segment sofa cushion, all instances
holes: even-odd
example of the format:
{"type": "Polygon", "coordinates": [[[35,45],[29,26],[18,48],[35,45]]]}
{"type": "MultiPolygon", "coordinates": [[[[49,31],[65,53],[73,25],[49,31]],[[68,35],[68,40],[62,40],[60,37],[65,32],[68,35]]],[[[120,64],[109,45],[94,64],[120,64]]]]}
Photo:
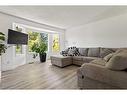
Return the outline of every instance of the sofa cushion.
{"type": "Polygon", "coordinates": [[[127,52],[122,52],[118,53],[114,55],[113,56],[109,61],[108,63],[107,61],[106,67],[112,70],[122,70],[127,69],[127,52]]]}
{"type": "Polygon", "coordinates": [[[73,56],[73,60],[83,61],[83,56],[73,56]]]}
{"type": "Polygon", "coordinates": [[[83,61],[86,63],[90,63],[92,61],[96,59],[101,59],[97,57],[83,57],[83,61]]]}
{"type": "Polygon", "coordinates": [[[71,65],[72,63],[72,57],[68,56],[56,55],[54,55],[50,57],[51,59],[51,64],[61,67],[68,66],[66,65],[71,65]]]}
{"type": "Polygon", "coordinates": [[[91,63],[99,65],[105,66],[106,62],[104,59],[96,59],[90,62],[91,63]]]}
{"type": "Polygon", "coordinates": [[[88,50],[88,48],[78,48],[78,50],[80,54],[80,56],[87,56],[88,50]]]}
{"type": "Polygon", "coordinates": [[[80,66],[83,64],[84,64],[84,62],[80,60],[73,60],[73,64],[80,66]]]}
{"type": "Polygon", "coordinates": [[[111,53],[109,54],[103,58],[107,63],[113,55],[114,54],[116,53],[111,53]]]}
{"type": "Polygon", "coordinates": [[[115,52],[120,48],[107,48],[113,51],[114,52],[115,52]]]}
{"type": "Polygon", "coordinates": [[[103,58],[109,54],[115,52],[110,48],[101,48],[100,51],[100,57],[103,58]]]}
{"type": "Polygon", "coordinates": [[[99,57],[100,55],[100,48],[89,48],[88,51],[88,56],[91,57],[99,57]]]}
{"type": "Polygon", "coordinates": [[[116,49],[118,50],[114,53],[126,52],[127,52],[127,48],[119,48],[121,49],[116,49]]]}
{"type": "Polygon", "coordinates": [[[108,84],[114,86],[121,88],[127,88],[127,80],[126,82],[127,78],[127,72],[125,71],[114,71],[106,68],[105,66],[93,64],[89,64],[85,63],[87,64],[83,64],[81,68],[81,71],[85,78],[86,77],[87,77],[94,80],[108,84]]]}

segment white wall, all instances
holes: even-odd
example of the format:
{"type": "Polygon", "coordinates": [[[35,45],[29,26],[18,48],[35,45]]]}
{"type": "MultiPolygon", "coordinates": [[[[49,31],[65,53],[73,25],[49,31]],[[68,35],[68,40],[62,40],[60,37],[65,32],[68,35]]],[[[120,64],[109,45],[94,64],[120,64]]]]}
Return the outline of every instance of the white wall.
{"type": "MultiPolygon", "coordinates": [[[[8,29],[12,29],[12,23],[15,23],[13,22],[23,24],[34,27],[46,29],[59,32],[59,33],[62,37],[60,38],[64,38],[64,31],[65,30],[54,27],[41,24],[37,23],[24,19],[16,17],[9,15],[5,15],[7,14],[0,13],[0,31],[4,33],[5,33],[6,37],[7,40],[8,29]]],[[[2,55],[2,71],[4,71],[12,69],[20,65],[26,64],[28,61],[29,63],[32,57],[31,55],[26,57],[29,59],[25,60],[25,58],[26,58],[24,54],[22,54],[16,55],[15,52],[15,48],[16,47],[13,46],[9,47],[6,51],[6,53],[2,55]]],[[[64,48],[64,39],[62,39],[60,40],[61,48],[61,49],[64,48]]],[[[50,52],[49,51],[48,56],[49,56],[54,53],[50,52]]]]}
{"type": "Polygon", "coordinates": [[[68,46],[86,47],[127,47],[127,14],[123,14],[125,15],[116,16],[111,18],[106,19],[91,23],[84,25],[79,26],[71,29],[67,29],[66,34],[66,42],[68,42],[68,46]]]}

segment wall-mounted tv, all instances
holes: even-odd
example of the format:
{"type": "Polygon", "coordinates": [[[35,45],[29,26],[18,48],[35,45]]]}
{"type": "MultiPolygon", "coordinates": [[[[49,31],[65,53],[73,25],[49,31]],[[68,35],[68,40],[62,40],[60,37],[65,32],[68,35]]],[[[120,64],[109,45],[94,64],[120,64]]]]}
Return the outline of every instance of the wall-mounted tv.
{"type": "Polygon", "coordinates": [[[8,44],[20,44],[27,45],[28,43],[28,34],[23,33],[9,29],[8,30],[8,44]]]}

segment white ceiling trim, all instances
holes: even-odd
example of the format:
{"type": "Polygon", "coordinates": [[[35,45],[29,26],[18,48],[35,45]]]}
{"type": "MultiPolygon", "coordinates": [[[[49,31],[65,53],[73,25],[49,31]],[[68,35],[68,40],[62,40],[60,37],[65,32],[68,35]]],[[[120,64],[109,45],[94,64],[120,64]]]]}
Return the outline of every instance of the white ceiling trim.
{"type": "Polygon", "coordinates": [[[49,27],[60,30],[65,31],[65,29],[57,27],[50,25],[38,22],[39,21],[35,21],[28,18],[21,17],[8,13],[0,11],[0,13],[11,16],[21,19],[26,20],[30,22],[31,22],[42,25],[48,27],[49,27]]]}

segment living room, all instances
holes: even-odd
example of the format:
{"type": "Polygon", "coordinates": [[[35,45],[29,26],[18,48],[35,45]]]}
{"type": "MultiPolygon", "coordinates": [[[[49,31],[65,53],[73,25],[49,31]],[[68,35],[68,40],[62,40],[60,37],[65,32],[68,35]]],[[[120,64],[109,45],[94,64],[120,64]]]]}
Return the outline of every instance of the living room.
{"type": "Polygon", "coordinates": [[[127,43],[126,41],[127,31],[126,27],[127,23],[127,6],[0,6],[0,25],[1,32],[4,37],[4,41],[0,44],[6,47],[0,52],[1,58],[1,78],[2,76],[1,85],[1,89],[72,89],[101,89],[126,89],[127,85],[125,76],[127,71],[122,71],[127,68],[126,62],[127,60],[126,51],[127,43]],[[107,62],[114,60],[115,56],[119,58],[113,62],[117,62],[118,66],[113,64],[107,65],[106,69],[103,65],[101,68],[100,64],[104,65],[112,62],[107,62]],[[17,39],[16,37],[20,36],[21,37],[20,33],[27,36],[27,40],[25,42],[25,38],[17,39]],[[46,60],[42,61],[41,56],[42,53],[46,53],[46,60]],[[96,81],[89,80],[85,81],[88,77],[95,78],[96,81]],[[102,57],[101,56],[101,50],[103,50],[107,53],[102,57]],[[102,59],[107,60],[108,56],[108,61],[102,63],[102,59]],[[19,33],[14,37],[14,32],[19,33]],[[120,58],[123,62],[118,63],[120,58]],[[45,43],[46,43],[46,48],[43,47],[45,43]],[[44,41],[43,45],[39,44],[44,41]],[[81,53],[87,54],[82,56],[81,53]],[[96,61],[96,62],[94,60],[95,57],[97,57],[96,61]],[[36,39],[32,39],[33,35],[36,39]],[[81,72],[85,72],[84,76],[81,72]],[[114,73],[115,77],[111,77],[114,73]],[[121,79],[117,78],[121,75],[121,79]],[[94,57],[94,58],[90,59],[90,57],[94,57]],[[93,67],[97,63],[97,66],[93,67]],[[101,82],[95,82],[99,80],[101,82]],[[82,49],[80,52],[80,47],[82,49]],[[125,57],[120,57],[123,55],[125,57]],[[95,62],[92,64],[93,60],[95,62]],[[41,48],[37,47],[41,46],[41,48]],[[105,73],[104,75],[103,70],[105,73]],[[97,78],[100,77],[101,79],[97,78]]]}

